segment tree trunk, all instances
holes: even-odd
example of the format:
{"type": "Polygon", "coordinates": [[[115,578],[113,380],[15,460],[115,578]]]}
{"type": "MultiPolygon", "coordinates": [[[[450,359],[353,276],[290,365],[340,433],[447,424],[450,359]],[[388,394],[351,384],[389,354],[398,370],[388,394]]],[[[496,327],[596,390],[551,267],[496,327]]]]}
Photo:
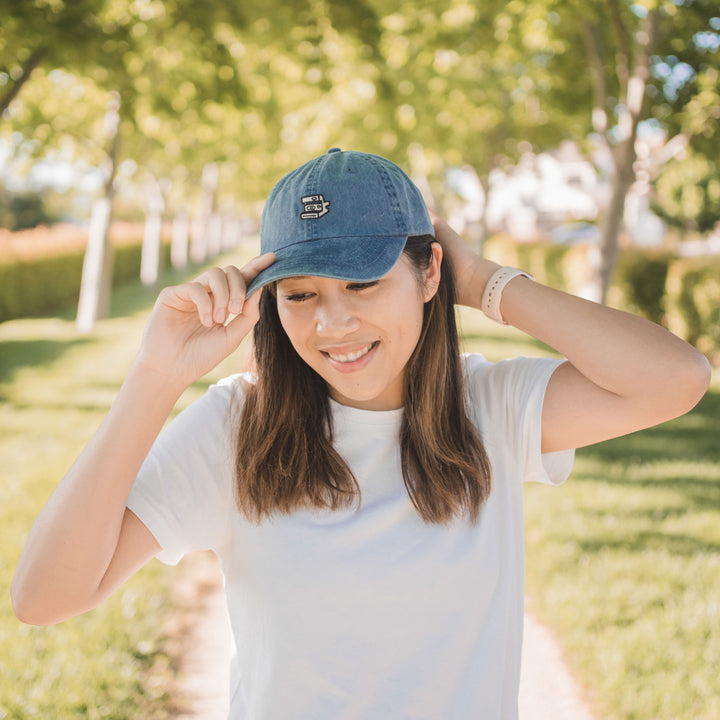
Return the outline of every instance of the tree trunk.
{"type": "Polygon", "coordinates": [[[112,264],[108,259],[112,253],[108,241],[108,231],[111,213],[111,198],[107,197],[97,198],[93,204],[92,208],[87,248],[85,253],[83,265],[81,287],[76,324],[79,331],[84,333],[92,330],[95,320],[106,315],[109,310],[109,300],[106,292],[107,284],[108,266],[112,264]]]}
{"type": "Polygon", "coordinates": [[[467,232],[470,243],[477,253],[482,255],[485,243],[489,233],[487,217],[487,213],[489,189],[489,174],[480,174],[472,167],[470,168],[475,175],[479,185],[482,190],[482,210],[477,217],[477,219],[469,219],[467,225],[467,232]]]}
{"type": "Polygon", "coordinates": [[[80,332],[87,332],[91,331],[95,321],[109,314],[113,264],[113,256],[108,233],[110,223],[119,140],[119,95],[113,92],[108,103],[105,119],[105,131],[109,142],[104,167],[105,175],[104,196],[95,201],[92,212],[87,248],[84,259],[76,325],[80,332]]]}
{"type": "Polygon", "coordinates": [[[634,131],[613,153],[615,170],[611,182],[611,192],[610,201],[603,218],[601,230],[600,256],[594,275],[594,286],[592,299],[605,304],[608,289],[612,281],[619,252],[619,235],[622,228],[627,193],[635,180],[634,163],[636,159],[635,146],[636,133],[634,131]]]}
{"type": "Polygon", "coordinates": [[[171,252],[171,263],[174,270],[183,270],[187,267],[188,261],[188,239],[189,221],[187,213],[183,207],[179,207],[176,211],[173,222],[172,229],[171,252]]]}
{"type": "Polygon", "coordinates": [[[206,247],[208,258],[213,258],[220,254],[222,241],[223,223],[220,213],[213,211],[207,219],[205,232],[207,233],[206,247]]]}
{"type": "Polygon", "coordinates": [[[626,196],[631,183],[617,174],[612,178],[610,202],[602,222],[601,235],[600,255],[595,277],[595,286],[593,299],[604,304],[606,300],[608,289],[612,281],[615,267],[619,254],[619,236],[622,226],[626,196]]]}
{"type": "Polygon", "coordinates": [[[594,270],[592,299],[604,303],[613,275],[619,251],[618,240],[623,218],[626,198],[629,189],[635,180],[634,164],[636,159],[635,144],[639,124],[645,114],[647,84],[650,76],[651,58],[656,36],[657,8],[648,11],[641,23],[641,32],[631,36],[624,24],[617,0],[611,0],[609,4],[611,24],[617,39],[618,49],[615,59],[615,69],[619,86],[618,107],[618,126],[624,138],[619,145],[613,146],[605,129],[607,122],[607,86],[603,72],[603,56],[597,28],[589,23],[584,24],[592,66],[595,72],[595,95],[593,113],[593,126],[606,140],[612,154],[615,172],[611,182],[611,199],[602,222],[602,236],[599,262],[594,270]],[[636,56],[631,69],[630,64],[632,55],[636,56]],[[636,41],[631,53],[631,38],[636,41]]]}
{"type": "Polygon", "coordinates": [[[204,166],[202,177],[202,192],[199,211],[193,223],[190,250],[190,256],[193,263],[199,264],[205,261],[211,254],[209,244],[211,227],[209,227],[215,208],[215,195],[219,176],[218,166],[214,163],[209,163],[204,166]]]}
{"type": "Polygon", "coordinates": [[[142,248],[140,277],[143,285],[148,286],[154,286],[160,278],[162,214],[164,209],[164,201],[158,183],[153,179],[148,191],[148,206],[142,248]]]}

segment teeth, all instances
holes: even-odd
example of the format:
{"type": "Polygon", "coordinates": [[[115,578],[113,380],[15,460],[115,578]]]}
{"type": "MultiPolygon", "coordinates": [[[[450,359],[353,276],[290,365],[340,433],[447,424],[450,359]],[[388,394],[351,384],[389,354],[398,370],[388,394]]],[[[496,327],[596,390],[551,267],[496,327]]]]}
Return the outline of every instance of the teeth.
{"type": "Polygon", "coordinates": [[[329,357],[333,360],[338,362],[349,363],[357,360],[367,354],[373,347],[374,343],[370,343],[369,345],[355,352],[345,355],[328,352],[329,357]]]}

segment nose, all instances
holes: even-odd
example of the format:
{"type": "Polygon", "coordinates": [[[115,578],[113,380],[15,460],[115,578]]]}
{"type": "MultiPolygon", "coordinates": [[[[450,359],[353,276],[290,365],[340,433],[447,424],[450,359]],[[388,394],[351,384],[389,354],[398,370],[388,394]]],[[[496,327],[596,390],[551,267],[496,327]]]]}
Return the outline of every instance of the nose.
{"type": "Polygon", "coordinates": [[[314,320],[316,332],[319,337],[335,339],[345,337],[359,328],[360,322],[350,299],[344,296],[335,295],[331,298],[327,298],[317,306],[314,320]]]}

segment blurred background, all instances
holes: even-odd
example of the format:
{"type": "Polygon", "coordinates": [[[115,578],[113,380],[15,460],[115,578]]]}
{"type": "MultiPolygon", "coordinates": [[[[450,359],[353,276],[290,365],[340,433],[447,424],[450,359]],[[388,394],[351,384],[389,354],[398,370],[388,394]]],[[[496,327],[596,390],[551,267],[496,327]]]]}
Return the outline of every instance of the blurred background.
{"type": "MultiPolygon", "coordinates": [[[[280,176],[332,147],[382,154],[401,165],[420,187],[428,203],[489,258],[528,270],[544,283],[647,316],[678,334],[720,364],[720,7],[713,0],[0,0],[0,718],[178,718],[183,711],[177,677],[197,599],[184,622],[177,576],[152,562],[101,608],[52,628],[34,628],[18,623],[9,604],[9,583],[28,530],[47,497],[104,416],[131,362],[158,287],[192,277],[210,263],[242,262],[256,253],[263,200],[280,176]]],[[[712,389],[694,412],[667,425],[579,451],[572,479],[562,490],[526,489],[527,603],[555,633],[598,718],[717,720],[720,604],[720,388],[716,371],[712,389]]],[[[500,328],[475,315],[463,321],[465,347],[498,358],[549,351],[511,328],[500,328]]],[[[234,359],[188,390],[178,409],[200,395],[211,381],[238,369],[234,359]]]]}
{"type": "MultiPolygon", "coordinates": [[[[489,0],[485,1],[317,0],[221,2],[202,0],[2,0],[0,52],[0,225],[9,231],[63,223],[64,233],[0,237],[1,256],[27,258],[33,243],[45,249],[85,242],[91,225],[101,247],[113,222],[145,223],[145,232],[167,243],[175,235],[174,263],[197,262],[255,230],[265,194],[282,174],[333,146],[379,153],[407,169],[434,208],[479,248],[490,237],[504,235],[515,241],[595,246],[584,259],[583,279],[570,289],[603,302],[614,278],[620,249],[631,246],[696,256],[720,251],[720,159],[717,152],[720,114],[720,11],[715,0],[489,0]]],[[[627,272],[646,273],[663,291],[668,262],[627,272]]],[[[665,298],[650,312],[661,318],[665,298]]],[[[150,266],[145,279],[154,283],[157,274],[150,266]]]]}

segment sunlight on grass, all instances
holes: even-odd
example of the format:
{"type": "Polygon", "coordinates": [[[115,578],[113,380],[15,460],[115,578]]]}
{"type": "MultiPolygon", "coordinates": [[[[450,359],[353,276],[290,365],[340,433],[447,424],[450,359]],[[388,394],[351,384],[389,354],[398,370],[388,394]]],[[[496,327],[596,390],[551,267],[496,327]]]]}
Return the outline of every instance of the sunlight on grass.
{"type": "Polygon", "coordinates": [[[717,684],[720,653],[720,448],[717,441],[720,388],[717,383],[693,414],[653,429],[579,451],[573,477],[561,489],[530,486],[526,489],[527,585],[533,608],[558,632],[573,668],[585,684],[601,718],[710,720],[720,716],[717,684]],[[682,435],[691,426],[694,440],[668,452],[667,436],[682,435]]]}

